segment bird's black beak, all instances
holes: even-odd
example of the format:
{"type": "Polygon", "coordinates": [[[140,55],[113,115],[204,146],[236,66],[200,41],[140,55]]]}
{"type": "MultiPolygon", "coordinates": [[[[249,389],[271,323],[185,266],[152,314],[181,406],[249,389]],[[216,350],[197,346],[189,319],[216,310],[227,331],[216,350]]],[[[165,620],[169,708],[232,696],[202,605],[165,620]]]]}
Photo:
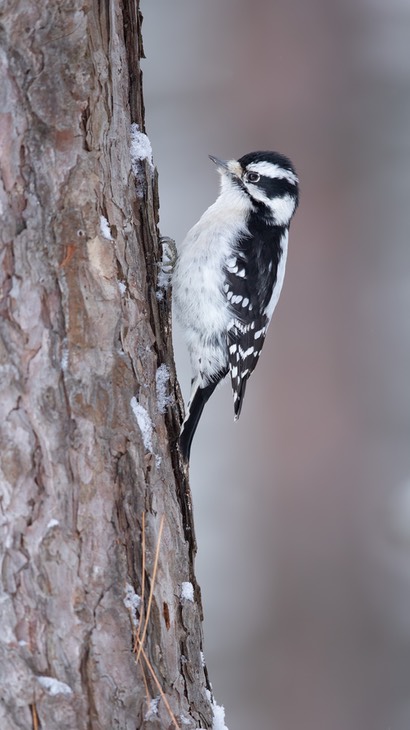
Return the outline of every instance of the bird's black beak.
{"type": "Polygon", "coordinates": [[[226,160],[222,160],[214,156],[210,155],[209,154],[209,159],[216,164],[217,167],[227,171],[229,171],[228,162],[230,162],[226,160]]]}

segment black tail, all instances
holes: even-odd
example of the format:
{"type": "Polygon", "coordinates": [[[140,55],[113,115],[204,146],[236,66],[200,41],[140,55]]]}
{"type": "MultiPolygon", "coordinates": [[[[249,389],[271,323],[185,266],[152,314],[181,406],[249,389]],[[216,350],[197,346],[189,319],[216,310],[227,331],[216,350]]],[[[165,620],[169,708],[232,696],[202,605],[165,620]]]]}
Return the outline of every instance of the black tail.
{"type": "Polygon", "coordinates": [[[243,403],[247,381],[247,377],[241,379],[238,391],[233,390],[234,396],[234,420],[237,421],[240,415],[243,403]]]}
{"type": "Polygon", "coordinates": [[[219,381],[217,380],[203,388],[198,386],[193,390],[191,398],[187,408],[187,412],[186,417],[182,425],[179,442],[182,455],[185,461],[189,462],[192,441],[205,405],[215,389],[219,381]]]}

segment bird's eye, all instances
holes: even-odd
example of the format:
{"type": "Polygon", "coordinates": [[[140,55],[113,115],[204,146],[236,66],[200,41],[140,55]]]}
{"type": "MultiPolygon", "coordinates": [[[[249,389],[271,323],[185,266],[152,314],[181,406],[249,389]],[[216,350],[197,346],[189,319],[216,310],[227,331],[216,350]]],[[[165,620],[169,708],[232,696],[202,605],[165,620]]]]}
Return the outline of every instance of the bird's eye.
{"type": "Polygon", "coordinates": [[[258,182],[260,178],[260,176],[258,173],[254,172],[249,172],[246,174],[246,178],[247,182],[254,183],[258,182]]]}

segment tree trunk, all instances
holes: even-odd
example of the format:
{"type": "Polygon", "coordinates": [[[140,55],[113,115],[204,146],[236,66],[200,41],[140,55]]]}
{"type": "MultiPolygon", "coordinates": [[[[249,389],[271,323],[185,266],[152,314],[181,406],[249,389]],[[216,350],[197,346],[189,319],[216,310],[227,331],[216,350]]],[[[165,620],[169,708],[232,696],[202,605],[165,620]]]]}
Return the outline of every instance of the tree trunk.
{"type": "Polygon", "coordinates": [[[62,0],[4,0],[0,23],[0,205],[2,211],[0,265],[1,336],[0,340],[1,538],[0,633],[0,729],[97,730],[212,726],[212,710],[202,661],[201,599],[193,570],[195,546],[187,476],[181,468],[175,444],[182,414],[170,339],[169,297],[163,280],[158,294],[157,176],[144,149],[144,117],[139,60],[142,54],[138,0],[62,0]],[[130,154],[132,122],[134,141],[130,154]]]}

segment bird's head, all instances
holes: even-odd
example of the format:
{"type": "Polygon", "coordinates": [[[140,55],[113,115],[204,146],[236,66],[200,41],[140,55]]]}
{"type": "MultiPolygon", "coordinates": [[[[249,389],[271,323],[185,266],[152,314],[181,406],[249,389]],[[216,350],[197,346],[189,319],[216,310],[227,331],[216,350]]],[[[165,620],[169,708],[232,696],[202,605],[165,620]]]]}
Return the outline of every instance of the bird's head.
{"type": "Polygon", "coordinates": [[[266,151],[250,152],[237,160],[222,160],[210,155],[210,159],[216,164],[221,177],[221,195],[231,196],[234,194],[243,197],[243,202],[259,210],[267,222],[273,225],[288,226],[297,207],[299,198],[298,178],[292,164],[288,158],[276,152],[266,151]]]}

